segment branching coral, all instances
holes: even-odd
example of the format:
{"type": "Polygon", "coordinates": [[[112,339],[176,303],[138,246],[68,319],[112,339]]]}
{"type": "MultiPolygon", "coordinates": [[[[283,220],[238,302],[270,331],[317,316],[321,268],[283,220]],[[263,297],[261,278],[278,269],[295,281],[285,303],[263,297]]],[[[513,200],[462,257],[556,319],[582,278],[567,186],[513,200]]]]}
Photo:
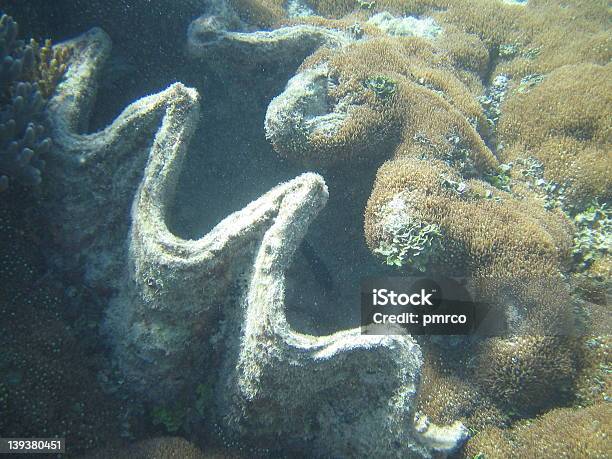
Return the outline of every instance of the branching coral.
{"type": "Polygon", "coordinates": [[[66,69],[67,50],[54,51],[49,40],[42,48],[33,40],[28,43],[18,39],[18,24],[9,16],[3,14],[0,18],[0,190],[6,189],[11,179],[28,186],[38,185],[41,181],[41,172],[45,164],[44,157],[49,151],[52,142],[46,134],[43,112],[46,99],[51,95],[66,69]]]}
{"type": "Polygon", "coordinates": [[[36,41],[32,40],[31,42],[34,52],[37,57],[37,66],[34,74],[34,78],[38,84],[44,98],[47,99],[51,97],[60,81],[63,77],[67,68],[67,62],[71,52],[69,47],[53,47],[51,40],[47,39],[42,47],[36,41]]]}

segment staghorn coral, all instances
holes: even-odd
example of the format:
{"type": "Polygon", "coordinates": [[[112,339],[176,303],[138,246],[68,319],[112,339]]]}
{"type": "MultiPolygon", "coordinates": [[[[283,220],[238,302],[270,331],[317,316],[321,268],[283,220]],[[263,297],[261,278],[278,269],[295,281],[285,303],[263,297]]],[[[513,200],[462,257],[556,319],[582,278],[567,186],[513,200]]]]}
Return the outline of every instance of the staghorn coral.
{"type": "Polygon", "coordinates": [[[41,172],[45,165],[44,157],[51,147],[50,139],[47,135],[43,112],[46,100],[51,95],[66,69],[65,61],[69,50],[55,51],[48,40],[42,48],[33,39],[28,43],[18,39],[18,26],[11,16],[3,14],[0,18],[0,191],[8,187],[11,179],[27,186],[38,185],[41,181],[41,172]]]}
{"type": "Polygon", "coordinates": [[[111,291],[105,326],[114,350],[114,358],[131,395],[143,401],[166,405],[183,404],[190,423],[202,423],[199,385],[209,382],[216,395],[206,418],[221,427],[228,438],[265,448],[307,444],[319,454],[368,454],[387,450],[392,442],[402,454],[429,457],[434,453],[455,450],[468,436],[461,422],[444,428],[424,421],[414,422],[413,402],[420,373],[420,349],[411,337],[365,336],[357,328],[318,338],[293,331],[285,316],[285,273],[309,225],[327,201],[327,188],[321,177],[310,172],[278,186],[227,218],[199,240],[185,240],[168,231],[166,218],[190,138],[199,114],[198,93],[179,84],[133,103],[107,128],[96,134],[76,134],[90,108],[100,67],[110,50],[109,38],[99,30],[94,30],[69,44],[74,50],[65,82],[49,104],[54,139],[52,177],[49,184],[55,198],[47,204],[59,249],[54,262],[63,267],[85,268],[85,282],[102,293],[111,291]],[[379,433],[373,441],[364,434],[375,427],[379,433]],[[104,221],[92,216],[105,211],[104,221]],[[65,250],[66,244],[73,246],[71,253],[65,250]]]}
{"type": "Polygon", "coordinates": [[[608,457],[612,445],[609,438],[611,411],[609,404],[604,403],[585,408],[571,409],[567,408],[555,409],[536,419],[504,431],[497,428],[488,429],[481,432],[468,442],[464,453],[466,457],[504,458],[523,457],[543,458],[548,457],[571,457],[598,458],[602,459],[608,457]]]}
{"type": "Polygon", "coordinates": [[[53,94],[57,86],[65,74],[67,67],[67,62],[71,52],[69,47],[60,47],[54,48],[51,40],[47,39],[41,47],[36,41],[32,40],[31,45],[37,58],[37,68],[34,76],[42,94],[45,99],[49,99],[53,94]]]}

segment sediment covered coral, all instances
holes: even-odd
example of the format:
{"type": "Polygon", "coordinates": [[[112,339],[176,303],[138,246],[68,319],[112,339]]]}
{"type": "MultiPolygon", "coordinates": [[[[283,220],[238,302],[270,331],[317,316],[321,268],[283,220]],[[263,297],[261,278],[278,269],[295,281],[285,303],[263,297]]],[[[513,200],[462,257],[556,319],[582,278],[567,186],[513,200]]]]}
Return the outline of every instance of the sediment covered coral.
{"type": "Polygon", "coordinates": [[[91,107],[99,69],[111,47],[107,36],[97,29],[70,43],[74,51],[67,77],[49,106],[54,142],[51,188],[55,197],[48,210],[60,249],[73,244],[72,254],[59,250],[53,261],[65,269],[85,269],[85,281],[99,292],[112,294],[105,324],[118,366],[126,378],[125,388],[142,401],[156,403],[182,403],[192,422],[201,422],[202,413],[197,413],[198,386],[206,382],[216,394],[206,418],[216,420],[228,437],[262,447],[274,448],[307,444],[319,454],[364,455],[385,452],[390,456],[411,454],[424,457],[457,449],[468,436],[460,422],[444,428],[425,421],[414,422],[413,401],[419,381],[421,361],[419,346],[408,336],[368,336],[355,329],[317,338],[292,330],[285,313],[285,272],[309,225],[328,198],[323,178],[311,172],[279,185],[238,212],[232,214],[199,240],[184,240],[172,234],[166,226],[167,214],[199,110],[197,92],[180,84],[131,104],[109,127],[95,134],[78,134],[91,107]],[[367,433],[375,428],[379,434],[373,440],[367,433]],[[107,216],[102,220],[94,216],[102,212],[107,216]]]}
{"type": "Polygon", "coordinates": [[[192,57],[216,64],[217,70],[225,77],[237,76],[249,69],[253,70],[282,61],[285,65],[297,67],[304,58],[322,45],[341,46],[352,39],[346,32],[313,25],[303,24],[279,28],[269,31],[252,31],[247,23],[243,22],[239,15],[229,2],[221,1],[213,2],[208,12],[191,23],[188,30],[188,52],[192,57]]]}

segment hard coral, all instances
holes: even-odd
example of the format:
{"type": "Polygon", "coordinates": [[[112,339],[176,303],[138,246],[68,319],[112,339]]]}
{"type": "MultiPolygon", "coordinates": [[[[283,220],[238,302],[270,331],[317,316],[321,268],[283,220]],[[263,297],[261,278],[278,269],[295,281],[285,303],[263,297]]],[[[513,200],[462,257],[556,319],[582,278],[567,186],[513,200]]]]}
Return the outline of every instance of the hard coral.
{"type": "Polygon", "coordinates": [[[429,223],[438,225],[442,234],[443,253],[439,253],[434,266],[449,274],[458,268],[463,275],[475,275],[486,272],[494,275],[506,271],[509,277],[539,276],[543,273],[542,267],[547,264],[559,268],[561,260],[568,256],[571,241],[568,233],[569,223],[559,214],[545,211],[534,201],[516,199],[479,180],[467,180],[458,175],[451,166],[441,161],[424,161],[412,158],[405,158],[387,162],[380,168],[366,211],[365,224],[366,240],[373,251],[384,241],[384,211],[394,199],[402,198],[411,215],[429,223]]]}
{"type": "Polygon", "coordinates": [[[309,4],[322,16],[337,18],[359,10],[372,14],[383,11],[398,15],[432,16],[444,29],[460,30],[464,36],[454,36],[463,48],[476,37],[479,42],[485,44],[493,65],[499,65],[494,74],[506,73],[519,78],[534,73],[546,73],[564,65],[586,62],[605,64],[610,60],[610,36],[607,30],[610,14],[605,1],[584,2],[577,0],[561,2],[554,0],[531,0],[521,5],[502,1],[476,0],[378,0],[374,2],[360,2],[353,0],[309,0],[309,4]],[[509,47],[515,50],[511,53],[504,52],[509,47]],[[372,6],[366,10],[362,7],[366,4],[372,6]]]}
{"type": "Polygon", "coordinates": [[[508,417],[503,411],[503,407],[496,406],[495,396],[491,396],[476,384],[478,380],[473,371],[474,348],[465,342],[460,346],[439,346],[429,342],[425,349],[424,364],[420,390],[418,396],[418,411],[427,415],[434,423],[447,424],[457,419],[462,420],[470,430],[483,429],[489,426],[505,426],[508,422],[508,417]]]}

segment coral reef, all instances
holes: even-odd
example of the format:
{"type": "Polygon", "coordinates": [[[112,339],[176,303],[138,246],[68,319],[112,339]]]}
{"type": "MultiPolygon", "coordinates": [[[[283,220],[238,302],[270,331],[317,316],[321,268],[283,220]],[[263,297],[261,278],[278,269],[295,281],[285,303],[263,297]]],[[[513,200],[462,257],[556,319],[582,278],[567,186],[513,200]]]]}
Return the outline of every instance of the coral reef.
{"type": "Polygon", "coordinates": [[[570,224],[561,214],[545,211],[537,201],[515,198],[478,180],[466,180],[444,163],[414,159],[398,159],[385,163],[380,169],[366,210],[365,227],[368,244],[375,253],[382,253],[390,247],[398,248],[401,242],[395,229],[417,221],[422,225],[436,225],[436,243],[416,252],[418,258],[402,269],[426,269],[452,276],[468,276],[474,279],[474,290],[478,297],[505,306],[497,312],[505,316],[509,329],[516,332],[520,330],[544,333],[569,329],[570,314],[565,305],[569,303],[569,294],[560,287],[563,282],[560,276],[564,265],[569,257],[571,242],[570,224]]]}
{"type": "Polygon", "coordinates": [[[279,154],[310,164],[330,164],[350,160],[380,161],[390,157],[402,139],[422,150],[429,149],[432,153],[452,157],[454,151],[471,152],[474,161],[493,167],[494,159],[472,126],[485,126],[485,121],[480,107],[471,95],[470,90],[451,72],[452,67],[449,62],[430,63],[437,49],[427,39],[415,38],[374,38],[352,44],[334,52],[324,47],[306,60],[298,74],[291,80],[284,92],[271,102],[266,118],[266,134],[279,154]]]}
{"type": "Polygon", "coordinates": [[[196,408],[206,404],[198,387],[208,380],[216,395],[206,416],[216,421],[230,438],[269,448],[308,445],[320,454],[408,454],[429,457],[435,452],[449,452],[459,447],[468,436],[461,422],[443,428],[422,419],[414,423],[413,400],[418,386],[421,363],[419,346],[408,336],[368,336],[355,329],[317,338],[294,331],[285,318],[285,272],[309,225],[327,200],[327,189],[321,177],[310,172],[278,186],[227,218],[199,240],[184,240],[172,234],[166,226],[166,218],[190,138],[199,114],[198,93],[179,84],[133,103],[107,128],[95,134],[82,134],[90,110],[100,68],[110,49],[109,38],[98,29],[65,45],[74,49],[66,78],[49,104],[54,144],[49,189],[54,197],[47,210],[52,220],[58,248],[53,261],[66,271],[83,269],[86,282],[101,294],[111,295],[105,326],[115,350],[115,361],[125,377],[124,387],[142,401],[167,404],[183,403],[191,422],[202,422],[196,408]],[[374,440],[365,434],[374,428],[379,433],[374,440]],[[95,217],[104,212],[104,220],[95,217]]]}
{"type": "MultiPolygon", "coordinates": [[[[572,450],[596,456],[609,449],[597,427],[585,443],[559,421],[564,415],[584,430],[592,417],[602,425],[607,405],[599,404],[580,410],[555,409],[559,404],[575,402],[573,390],[589,391],[599,374],[578,362],[588,341],[573,338],[578,306],[594,316],[604,310],[607,287],[586,282],[589,295],[572,292],[583,279],[609,276],[610,145],[609,36],[603,29],[609,13],[601,1],[588,7],[571,0],[563,7],[551,0],[525,2],[422,0],[333,1],[213,0],[187,30],[187,49],[196,74],[200,64],[223,81],[298,70],[282,92],[269,103],[264,123],[265,135],[279,155],[310,171],[280,183],[194,240],[174,234],[169,220],[184,162],[200,117],[198,92],[179,83],[132,103],[107,127],[91,134],[88,124],[102,68],[110,53],[110,39],[100,28],[56,47],[16,41],[16,25],[5,15],[0,22],[2,103],[0,125],[0,189],[13,179],[34,185],[40,181],[41,155],[48,155],[45,211],[53,243],[48,262],[62,273],[78,279],[106,304],[104,330],[113,351],[112,370],[121,375],[121,390],[151,414],[153,424],[170,432],[190,432],[191,440],[218,427],[224,440],[270,454],[307,449],[317,456],[437,457],[456,452],[470,435],[466,427],[481,431],[467,446],[468,454],[539,456],[545,446],[560,455],[572,450]],[[372,336],[354,328],[314,337],[291,323],[292,264],[310,226],[328,203],[329,188],[342,192],[347,215],[362,215],[367,248],[376,259],[405,273],[431,273],[467,277],[473,296],[494,306],[510,337],[418,340],[406,335],[372,336]],[[50,131],[40,129],[46,97],[50,131]],[[528,425],[520,420],[553,409],[528,425]],[[368,202],[352,198],[371,191],[368,202]]],[[[129,455],[147,455],[155,448],[197,457],[201,454],[182,440],[158,439],[134,446],[129,455]]],[[[0,409],[12,400],[12,380],[0,382],[0,409]]],[[[595,395],[577,394],[580,402],[600,402],[602,387],[595,395]]],[[[18,353],[10,351],[5,358],[15,367],[18,353]]],[[[324,229],[332,234],[343,227],[337,223],[324,229]]]]}
{"type": "Polygon", "coordinates": [[[45,165],[44,157],[50,149],[51,142],[46,132],[43,111],[46,100],[51,95],[66,69],[65,61],[68,55],[68,50],[57,51],[53,49],[49,40],[41,47],[34,39],[27,43],[18,39],[18,24],[9,16],[3,13],[0,17],[0,191],[5,190],[12,179],[26,186],[38,185],[41,181],[41,172],[45,165]]]}
{"type": "Polygon", "coordinates": [[[38,185],[41,180],[41,170],[44,166],[44,161],[39,157],[49,150],[50,140],[43,136],[45,130],[41,120],[41,114],[44,103],[43,97],[37,84],[32,84],[22,77],[33,72],[36,63],[33,47],[17,40],[18,30],[17,23],[9,16],[3,14],[0,18],[0,61],[2,62],[0,72],[0,191],[9,187],[9,178],[27,185],[38,185]]]}

